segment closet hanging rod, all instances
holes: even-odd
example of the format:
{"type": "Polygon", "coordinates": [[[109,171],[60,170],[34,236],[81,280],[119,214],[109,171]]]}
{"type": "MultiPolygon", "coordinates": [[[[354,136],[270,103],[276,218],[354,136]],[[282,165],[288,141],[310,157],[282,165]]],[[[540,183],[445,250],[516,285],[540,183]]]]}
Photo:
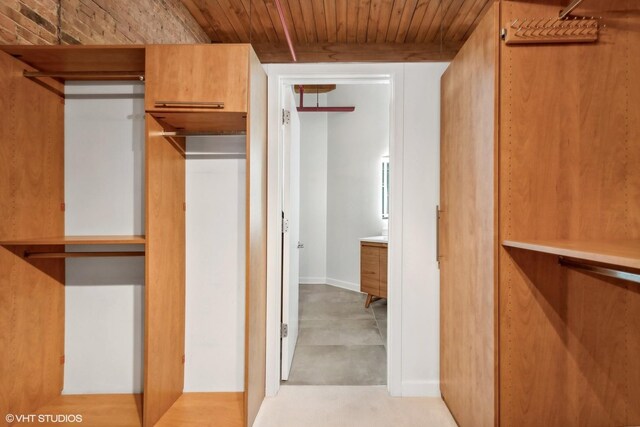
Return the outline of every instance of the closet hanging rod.
{"type": "Polygon", "coordinates": [[[48,259],[71,258],[82,258],[105,257],[126,257],[145,256],[145,251],[126,251],[124,252],[32,252],[25,252],[24,257],[31,259],[48,259]]]}
{"type": "Polygon", "coordinates": [[[247,131],[227,131],[205,132],[188,132],[176,131],[168,132],[166,131],[161,133],[162,136],[173,137],[199,137],[222,136],[245,136],[247,131]]]}
{"type": "Polygon", "coordinates": [[[579,5],[584,1],[582,0],[573,0],[570,4],[560,11],[559,15],[559,19],[564,19],[579,5]]]}
{"type": "Polygon", "coordinates": [[[580,262],[560,257],[558,262],[562,266],[582,271],[606,276],[620,279],[637,283],[640,283],[640,274],[622,270],[594,265],[580,262]]]}
{"type": "Polygon", "coordinates": [[[142,71],[76,71],[52,72],[30,71],[24,71],[23,76],[30,78],[61,78],[70,80],[79,79],[94,79],[98,80],[103,79],[112,79],[129,80],[134,79],[144,81],[145,77],[145,73],[142,71]]]}

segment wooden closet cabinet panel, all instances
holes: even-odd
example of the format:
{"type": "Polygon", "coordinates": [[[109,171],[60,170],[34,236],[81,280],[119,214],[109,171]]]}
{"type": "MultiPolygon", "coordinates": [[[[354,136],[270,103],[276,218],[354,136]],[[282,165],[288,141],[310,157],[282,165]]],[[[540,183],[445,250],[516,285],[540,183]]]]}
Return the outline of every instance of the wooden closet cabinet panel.
{"type": "Polygon", "coordinates": [[[164,128],[148,113],[146,119],[147,134],[146,145],[146,209],[145,310],[144,417],[144,427],[152,427],[182,394],[184,381],[185,330],[185,232],[185,165],[184,146],[158,135],[164,128]]]}
{"type": "Polygon", "coordinates": [[[597,40],[591,43],[527,41],[527,45],[507,44],[518,37],[514,22],[555,20],[564,1],[495,1],[442,77],[440,269],[441,279],[441,393],[460,427],[517,427],[640,426],[640,298],[637,284],[607,275],[607,271],[637,271],[640,255],[639,185],[640,81],[636,76],[640,61],[640,17],[637,12],[637,0],[589,0],[571,12],[576,16],[602,16],[597,40]],[[502,29],[508,33],[505,41],[498,37],[502,29]]]}
{"type": "Polygon", "coordinates": [[[380,282],[380,263],[379,248],[374,246],[370,246],[363,243],[361,247],[361,292],[379,296],[380,282]]]}
{"type": "MultiPolygon", "coordinates": [[[[64,234],[64,213],[61,205],[64,201],[64,103],[62,99],[37,84],[23,77],[23,71],[30,68],[1,51],[0,61],[0,240],[25,239],[64,234]]],[[[63,387],[64,325],[64,302],[65,260],[47,259],[30,260],[23,257],[24,252],[34,248],[26,246],[0,246],[0,411],[3,422],[5,414],[28,414],[59,395],[63,387]]],[[[61,250],[58,246],[44,247],[37,250],[61,250]]]]}
{"type": "Polygon", "coordinates": [[[145,105],[146,111],[169,111],[200,112],[204,111],[247,112],[248,107],[249,67],[249,44],[212,44],[210,45],[151,45],[146,48],[146,84],[145,105]],[[223,108],[216,108],[210,103],[222,103],[223,108]],[[160,105],[167,102],[166,106],[160,105]]]}

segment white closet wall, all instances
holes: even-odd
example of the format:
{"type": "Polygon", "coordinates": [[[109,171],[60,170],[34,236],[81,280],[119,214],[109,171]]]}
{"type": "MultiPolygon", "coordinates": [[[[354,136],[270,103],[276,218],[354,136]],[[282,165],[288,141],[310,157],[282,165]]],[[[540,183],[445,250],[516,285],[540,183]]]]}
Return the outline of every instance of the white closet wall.
{"type": "Polygon", "coordinates": [[[360,237],[381,235],[385,220],[382,219],[381,169],[382,157],[389,154],[390,90],[389,85],[377,84],[375,85],[343,85],[328,94],[327,101],[329,105],[342,106],[356,106],[355,112],[346,113],[332,113],[328,115],[327,234],[327,283],[359,291],[360,277],[360,237]]]}
{"type": "Polygon", "coordinates": [[[187,142],[187,152],[202,155],[188,155],[186,163],[186,195],[187,201],[186,224],[186,342],[185,383],[184,392],[213,392],[217,391],[240,392],[244,390],[245,289],[245,193],[245,160],[232,155],[220,158],[206,153],[232,153],[245,152],[245,137],[190,138],[187,142]]]}
{"type": "MultiPolygon", "coordinates": [[[[304,249],[299,250],[300,258],[300,284],[326,283],[327,233],[327,149],[328,145],[327,130],[328,113],[299,113],[300,122],[300,240],[304,245],[304,249]]],[[[320,105],[326,105],[326,94],[320,96],[320,105]]],[[[308,104],[314,104],[309,99],[308,104]]]]}
{"type": "MultiPolygon", "coordinates": [[[[67,235],[123,235],[144,234],[144,124],[143,85],[115,83],[67,83],[65,109],[65,229],[67,235]]],[[[141,392],[143,376],[144,257],[66,259],[65,323],[65,349],[64,394],[93,393],[122,393],[141,392]]],[[[72,250],[85,250],[76,245],[72,250]]],[[[102,250],[94,246],[88,250],[102,250]]],[[[134,246],[131,250],[142,249],[134,246]]]]}

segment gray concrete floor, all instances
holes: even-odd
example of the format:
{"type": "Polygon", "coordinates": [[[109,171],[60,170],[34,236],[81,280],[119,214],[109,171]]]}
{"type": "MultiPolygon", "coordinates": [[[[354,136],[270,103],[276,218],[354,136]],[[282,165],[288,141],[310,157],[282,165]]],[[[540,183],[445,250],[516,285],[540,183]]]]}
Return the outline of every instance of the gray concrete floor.
{"type": "Polygon", "coordinates": [[[387,300],[377,300],[368,308],[364,307],[365,295],[360,293],[326,285],[300,285],[299,335],[293,360],[289,380],[283,383],[290,385],[381,385],[386,384],[386,364],[387,300]]]}

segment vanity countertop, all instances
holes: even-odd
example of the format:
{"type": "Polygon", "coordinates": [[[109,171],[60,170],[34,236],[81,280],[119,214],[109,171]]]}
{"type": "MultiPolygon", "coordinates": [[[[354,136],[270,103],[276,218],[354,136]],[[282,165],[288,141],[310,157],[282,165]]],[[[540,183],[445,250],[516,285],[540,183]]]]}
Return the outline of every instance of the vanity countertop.
{"type": "Polygon", "coordinates": [[[387,244],[388,242],[388,236],[374,236],[372,237],[365,237],[360,239],[361,242],[378,243],[382,243],[387,244]]]}

